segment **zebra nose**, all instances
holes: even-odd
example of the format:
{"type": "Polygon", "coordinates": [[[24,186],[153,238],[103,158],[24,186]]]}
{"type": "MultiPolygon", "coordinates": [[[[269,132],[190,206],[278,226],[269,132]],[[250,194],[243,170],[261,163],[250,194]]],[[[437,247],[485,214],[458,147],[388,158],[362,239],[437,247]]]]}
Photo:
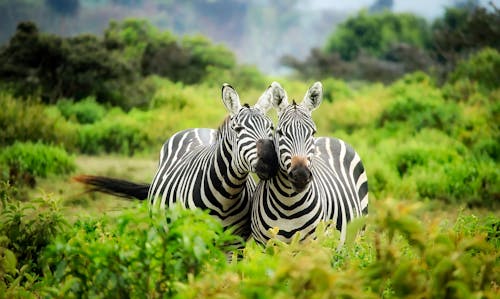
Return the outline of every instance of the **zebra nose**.
{"type": "Polygon", "coordinates": [[[271,139],[261,139],[257,141],[257,162],[255,166],[255,171],[258,177],[263,180],[267,180],[271,178],[276,175],[279,166],[278,161],[277,154],[275,150],[274,143],[271,139]]]}
{"type": "Polygon", "coordinates": [[[312,172],[307,167],[303,166],[296,166],[298,167],[293,167],[289,173],[289,178],[295,191],[299,192],[303,191],[310,182],[311,182],[312,178],[312,172]]]}

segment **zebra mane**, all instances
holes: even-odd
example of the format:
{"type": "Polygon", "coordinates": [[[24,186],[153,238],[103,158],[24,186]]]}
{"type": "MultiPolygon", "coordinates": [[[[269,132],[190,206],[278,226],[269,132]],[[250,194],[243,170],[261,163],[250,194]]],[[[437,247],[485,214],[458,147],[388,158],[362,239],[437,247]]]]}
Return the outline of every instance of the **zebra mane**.
{"type": "Polygon", "coordinates": [[[243,107],[250,108],[250,105],[247,103],[245,103],[244,102],[243,107]]]}
{"type": "Polygon", "coordinates": [[[226,128],[231,119],[231,117],[229,114],[223,121],[221,125],[218,127],[217,132],[217,140],[220,140],[222,135],[222,131],[225,126],[226,128]]]}
{"type": "Polygon", "coordinates": [[[295,100],[296,99],[292,99],[292,106],[293,104],[294,108],[297,108],[297,104],[295,100]]]}

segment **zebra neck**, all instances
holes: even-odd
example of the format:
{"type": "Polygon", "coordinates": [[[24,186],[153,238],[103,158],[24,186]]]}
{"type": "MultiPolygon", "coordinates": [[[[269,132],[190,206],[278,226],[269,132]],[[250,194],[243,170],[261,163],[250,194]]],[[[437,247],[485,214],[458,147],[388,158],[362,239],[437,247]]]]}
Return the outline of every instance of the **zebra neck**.
{"type": "Polygon", "coordinates": [[[292,197],[296,198],[300,198],[304,196],[309,192],[311,184],[309,184],[309,186],[299,193],[294,190],[286,172],[282,170],[280,170],[277,176],[275,176],[272,180],[274,185],[278,187],[280,195],[283,197],[292,198],[292,197]]]}
{"type": "Polygon", "coordinates": [[[214,154],[213,169],[215,175],[220,179],[222,188],[227,192],[235,195],[241,192],[245,185],[248,178],[248,170],[242,168],[234,158],[237,155],[233,155],[234,141],[229,137],[222,139],[214,154]]]}

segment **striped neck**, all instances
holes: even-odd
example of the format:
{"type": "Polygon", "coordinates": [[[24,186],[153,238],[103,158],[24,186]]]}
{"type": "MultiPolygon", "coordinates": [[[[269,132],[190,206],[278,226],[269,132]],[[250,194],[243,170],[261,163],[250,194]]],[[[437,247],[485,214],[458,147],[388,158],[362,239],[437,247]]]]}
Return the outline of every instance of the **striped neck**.
{"type": "Polygon", "coordinates": [[[219,129],[219,138],[213,159],[213,170],[218,177],[221,177],[221,187],[229,194],[236,195],[241,192],[245,185],[250,171],[245,167],[237,166],[242,163],[237,160],[239,156],[238,154],[233,152],[236,150],[236,135],[230,126],[230,116],[224,122],[219,129]]]}

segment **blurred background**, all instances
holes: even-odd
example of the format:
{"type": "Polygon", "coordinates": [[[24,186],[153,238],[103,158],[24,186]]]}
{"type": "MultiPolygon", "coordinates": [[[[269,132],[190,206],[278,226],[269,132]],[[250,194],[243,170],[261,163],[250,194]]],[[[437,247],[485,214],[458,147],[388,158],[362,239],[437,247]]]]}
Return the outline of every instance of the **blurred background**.
{"type": "MultiPolygon", "coordinates": [[[[413,1],[401,0],[374,0],[340,1],[317,0],[313,1],[281,0],[276,1],[262,0],[254,1],[232,0],[195,0],[185,1],[163,0],[18,0],[5,0],[0,2],[0,44],[5,44],[14,33],[18,22],[30,20],[36,23],[40,31],[65,36],[74,36],[85,32],[102,37],[111,20],[120,21],[129,18],[145,19],[160,30],[167,30],[179,36],[201,34],[216,43],[222,43],[234,52],[239,62],[255,65],[262,71],[268,74],[289,74],[291,59],[305,60],[311,53],[311,49],[318,48],[332,52],[331,36],[338,24],[358,14],[361,9],[366,14],[388,11],[396,13],[412,13],[414,17],[406,17],[407,21],[423,27],[425,22],[430,26],[445,14],[446,9],[481,6],[494,9],[488,2],[498,6],[499,0],[434,0],[413,1]],[[284,55],[288,59],[283,63],[284,55]]],[[[411,41],[412,46],[429,47],[428,36],[416,36],[417,32],[406,32],[406,42],[411,41]]]]}
{"type": "MultiPolygon", "coordinates": [[[[144,298],[161,298],[177,294],[177,298],[500,298],[500,1],[430,0],[297,1],[293,0],[0,0],[0,298],[144,298]],[[368,175],[370,203],[365,235],[339,252],[334,234],[319,231],[315,244],[286,246],[272,241],[265,250],[250,241],[241,260],[214,268],[214,245],[229,241],[203,219],[170,208],[172,233],[164,234],[148,216],[147,208],[139,209],[137,202],[89,192],[70,178],[78,174],[103,175],[149,184],[155,172],[161,145],[174,133],[187,128],[218,128],[228,114],[220,100],[221,83],[228,82],[236,88],[243,102],[254,104],[272,80],[280,82],[291,98],[300,101],[311,84],[319,79],[323,85],[323,102],[312,114],[319,136],[337,137],[351,144],[361,156],[368,175]]],[[[276,121],[275,110],[268,113],[276,121]]]]}

